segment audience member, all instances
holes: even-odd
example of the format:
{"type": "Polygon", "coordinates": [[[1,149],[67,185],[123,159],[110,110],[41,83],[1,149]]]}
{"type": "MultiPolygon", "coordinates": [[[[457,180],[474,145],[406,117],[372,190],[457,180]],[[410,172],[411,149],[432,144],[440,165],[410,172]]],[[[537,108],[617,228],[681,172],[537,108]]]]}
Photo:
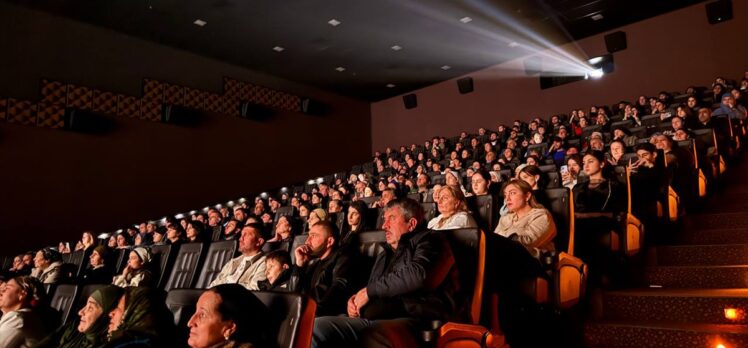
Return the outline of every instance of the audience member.
{"type": "Polygon", "coordinates": [[[0,310],[3,314],[0,318],[0,347],[7,348],[21,348],[32,347],[48,334],[48,323],[43,322],[46,318],[39,310],[44,301],[45,291],[40,281],[36,278],[28,276],[18,276],[7,281],[0,289],[0,310]]]}
{"type": "Polygon", "coordinates": [[[441,189],[438,196],[437,205],[440,215],[428,222],[427,229],[438,230],[443,230],[465,228],[472,228],[477,227],[477,223],[468,210],[464,195],[460,189],[448,185],[441,189]]]}
{"type": "Polygon", "coordinates": [[[31,276],[37,278],[44,284],[55,284],[62,280],[63,275],[61,271],[62,263],[62,255],[57,251],[50,248],[45,248],[38,251],[34,259],[34,268],[31,273],[31,276]]]}
{"type": "Polygon", "coordinates": [[[292,291],[291,276],[291,261],[289,253],[284,250],[275,250],[270,252],[266,256],[266,272],[265,270],[266,279],[258,282],[258,289],[264,291],[292,291]]]}
{"type": "Polygon", "coordinates": [[[124,294],[117,299],[117,305],[108,313],[109,321],[107,342],[103,347],[108,348],[131,347],[165,347],[174,345],[174,317],[165,304],[165,298],[163,291],[149,287],[129,287],[124,289],[124,294]]]}
{"type": "Polygon", "coordinates": [[[504,185],[504,198],[509,213],[501,217],[499,223],[494,232],[524,245],[533,256],[539,259],[544,251],[554,251],[553,239],[556,234],[556,227],[550,212],[535,201],[532,188],[527,182],[517,179],[512,179],[504,185]]]}
{"type": "Polygon", "coordinates": [[[115,276],[112,283],[117,286],[122,287],[140,287],[156,286],[152,273],[149,268],[151,267],[151,254],[148,248],[142,247],[137,247],[129,252],[129,258],[126,266],[120,275],[115,276]]]}
{"type": "Polygon", "coordinates": [[[81,275],[80,280],[81,284],[105,284],[110,282],[113,278],[115,271],[108,259],[110,257],[110,253],[108,247],[101,245],[94,248],[89,258],[89,264],[81,275]]]}
{"type": "Polygon", "coordinates": [[[221,271],[209,286],[212,287],[222,284],[233,283],[239,284],[250,290],[258,290],[258,282],[266,279],[266,275],[265,254],[261,251],[265,242],[262,236],[262,225],[257,223],[249,223],[243,227],[239,241],[239,249],[241,255],[231,260],[224,265],[221,271]]]}

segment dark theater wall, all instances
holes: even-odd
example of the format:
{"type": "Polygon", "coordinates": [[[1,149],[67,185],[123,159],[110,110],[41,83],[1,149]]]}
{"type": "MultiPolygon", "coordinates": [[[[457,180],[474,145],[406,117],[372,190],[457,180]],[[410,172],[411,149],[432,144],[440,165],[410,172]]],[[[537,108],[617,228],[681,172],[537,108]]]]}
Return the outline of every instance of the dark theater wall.
{"type": "Polygon", "coordinates": [[[0,255],[80,237],[82,230],[112,231],[126,224],[200,208],[264,190],[343,170],[366,160],[371,152],[369,103],[341,97],[202,57],[54,16],[0,3],[0,47],[4,48],[0,60],[0,96],[37,100],[40,78],[47,77],[139,96],[143,77],[147,77],[221,93],[222,77],[227,76],[300,95],[310,96],[331,106],[331,113],[320,118],[293,112],[278,112],[267,122],[256,122],[214,113],[197,129],[139,120],[114,117],[115,127],[111,133],[95,136],[0,122],[0,255]],[[341,150],[345,151],[332,157],[332,149],[341,150]]]}
{"type": "MultiPolygon", "coordinates": [[[[468,75],[474,78],[474,92],[463,96],[458,93],[455,79],[417,90],[418,108],[405,110],[400,96],[372,104],[372,150],[382,150],[386,147],[421,142],[435,135],[454,136],[462,130],[473,131],[480,127],[495,129],[498,124],[520,119],[527,120],[539,116],[547,118],[554,113],[567,113],[573,108],[585,108],[598,103],[610,104],[622,100],[632,101],[640,94],[654,95],[661,90],[684,91],[688,85],[709,85],[718,74],[733,79],[739,78],[748,68],[748,47],[745,43],[748,30],[748,1],[733,1],[735,19],[715,25],[708,24],[704,4],[699,4],[620,28],[627,33],[628,49],[614,54],[615,72],[598,80],[581,81],[545,90],[540,90],[538,77],[525,76],[521,59],[503,64],[468,75]]],[[[607,53],[603,37],[605,33],[581,40],[576,43],[590,58],[607,53]]],[[[574,51],[571,43],[563,49],[574,51]]]]}

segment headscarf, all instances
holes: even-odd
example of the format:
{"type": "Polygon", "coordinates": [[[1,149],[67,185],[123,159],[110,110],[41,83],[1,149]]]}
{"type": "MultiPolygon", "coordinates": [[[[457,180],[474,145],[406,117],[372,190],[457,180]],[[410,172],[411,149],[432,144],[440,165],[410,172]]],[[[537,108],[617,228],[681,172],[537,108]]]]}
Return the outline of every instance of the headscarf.
{"type": "MultiPolygon", "coordinates": [[[[120,343],[138,339],[147,339],[154,340],[165,343],[170,341],[174,333],[173,315],[165,305],[165,297],[162,291],[156,288],[144,287],[129,287],[124,289],[125,305],[125,311],[123,315],[122,321],[118,328],[110,335],[109,342],[116,342],[120,343]]],[[[159,346],[157,343],[152,346],[159,346]]]]}
{"type": "Polygon", "coordinates": [[[75,348],[80,347],[84,348],[97,347],[105,342],[109,321],[109,312],[117,305],[118,301],[122,294],[123,289],[113,285],[109,285],[94,291],[90,296],[102,309],[102,313],[99,317],[86,331],[82,333],[78,331],[78,326],[80,321],[80,317],[61,327],[55,332],[40,343],[38,347],[46,347],[75,348]]]}

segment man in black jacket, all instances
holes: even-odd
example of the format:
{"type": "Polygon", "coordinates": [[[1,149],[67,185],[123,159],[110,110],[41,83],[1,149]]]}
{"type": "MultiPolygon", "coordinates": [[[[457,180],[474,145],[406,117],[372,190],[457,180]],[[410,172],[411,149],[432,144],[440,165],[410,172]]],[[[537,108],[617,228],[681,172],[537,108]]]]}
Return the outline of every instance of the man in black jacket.
{"type": "Polygon", "coordinates": [[[418,346],[416,335],[422,321],[449,320],[451,314],[456,312],[453,298],[458,286],[450,275],[454,270],[455,261],[451,250],[443,234],[424,229],[424,213],[420,204],[410,199],[397,199],[388,203],[385,210],[383,227],[387,244],[384,251],[378,254],[367,286],[348,299],[347,310],[348,317],[320,317],[316,319],[312,340],[312,347],[336,347],[358,345],[369,347],[418,346]]]}
{"type": "Polygon", "coordinates": [[[345,314],[346,310],[346,300],[354,293],[361,282],[357,282],[355,272],[356,263],[352,256],[335,247],[338,239],[335,232],[336,227],[329,221],[320,221],[311,227],[305,244],[294,249],[296,266],[293,272],[292,278],[297,278],[298,285],[293,289],[308,295],[314,299],[317,305],[316,314],[318,316],[345,314]]]}

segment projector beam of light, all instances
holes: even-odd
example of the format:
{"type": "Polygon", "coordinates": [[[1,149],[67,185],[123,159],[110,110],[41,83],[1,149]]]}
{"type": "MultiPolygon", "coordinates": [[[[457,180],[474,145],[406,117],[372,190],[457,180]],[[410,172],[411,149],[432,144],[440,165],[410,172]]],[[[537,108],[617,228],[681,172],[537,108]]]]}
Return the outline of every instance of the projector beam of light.
{"type": "MultiPolygon", "coordinates": [[[[489,57],[496,61],[513,59],[517,57],[516,52],[506,54],[507,46],[514,50],[522,50],[521,54],[526,58],[534,56],[541,57],[539,66],[527,66],[533,70],[546,72],[554,75],[581,76],[589,75],[596,69],[587,62],[584,54],[568,35],[564,28],[559,25],[558,30],[566,35],[572,43],[572,49],[576,52],[569,52],[552,43],[548,38],[528,28],[515,18],[505,13],[487,0],[470,0],[461,3],[463,9],[453,5],[453,10],[437,9],[424,2],[414,1],[396,2],[402,6],[420,16],[427,17],[440,25],[452,26],[468,32],[474,36],[477,41],[486,42],[485,48],[473,53],[474,56],[489,57]],[[480,24],[474,21],[467,24],[461,22],[453,13],[465,13],[465,7],[469,8],[471,18],[481,18],[480,24]]],[[[446,51],[453,49],[465,49],[435,37],[417,38],[423,42],[439,46],[446,51]]],[[[511,68],[518,70],[516,75],[524,74],[521,64],[511,68]]],[[[516,74],[507,70],[501,74],[516,74]]]]}

